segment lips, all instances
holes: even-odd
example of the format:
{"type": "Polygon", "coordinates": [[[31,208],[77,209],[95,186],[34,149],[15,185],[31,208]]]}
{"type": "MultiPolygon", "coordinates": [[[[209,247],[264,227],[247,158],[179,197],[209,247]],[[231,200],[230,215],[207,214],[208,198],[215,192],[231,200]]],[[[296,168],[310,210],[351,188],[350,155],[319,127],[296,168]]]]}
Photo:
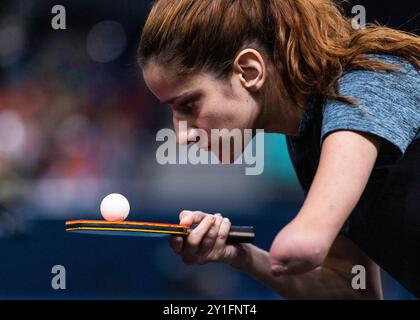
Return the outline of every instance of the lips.
{"type": "Polygon", "coordinates": [[[198,145],[199,148],[206,151],[210,151],[211,150],[211,146],[207,145],[198,145]]]}
{"type": "Polygon", "coordinates": [[[197,142],[197,146],[201,149],[208,151],[210,151],[211,147],[211,144],[208,143],[208,141],[204,141],[200,140],[197,142]]]}

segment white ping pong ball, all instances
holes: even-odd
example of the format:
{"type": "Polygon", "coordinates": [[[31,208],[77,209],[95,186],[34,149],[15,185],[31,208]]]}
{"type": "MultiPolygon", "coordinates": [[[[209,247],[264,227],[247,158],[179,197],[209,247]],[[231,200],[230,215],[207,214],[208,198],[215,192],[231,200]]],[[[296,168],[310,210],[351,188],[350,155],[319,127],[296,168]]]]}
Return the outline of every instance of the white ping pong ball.
{"type": "Polygon", "coordinates": [[[113,222],[122,221],[126,219],[128,215],[130,210],[130,206],[128,200],[121,194],[114,193],[106,196],[102,201],[100,205],[100,210],[102,215],[105,220],[113,222]]]}

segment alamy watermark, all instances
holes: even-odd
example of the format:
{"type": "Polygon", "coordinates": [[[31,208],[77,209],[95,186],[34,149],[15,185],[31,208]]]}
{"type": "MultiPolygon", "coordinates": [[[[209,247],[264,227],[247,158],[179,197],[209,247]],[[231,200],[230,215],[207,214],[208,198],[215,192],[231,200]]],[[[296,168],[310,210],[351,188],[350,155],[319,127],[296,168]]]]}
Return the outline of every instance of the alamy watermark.
{"type": "Polygon", "coordinates": [[[54,265],[52,268],[51,272],[54,276],[52,277],[51,284],[52,289],[57,290],[65,290],[66,288],[66,270],[64,266],[60,265],[54,265]]]}
{"type": "Polygon", "coordinates": [[[353,30],[354,29],[357,30],[366,28],[366,8],[362,5],[356,5],[352,7],[352,13],[354,16],[351,21],[353,30]]]}
{"type": "Polygon", "coordinates": [[[223,163],[244,164],[248,165],[245,169],[245,175],[259,175],[263,173],[264,167],[264,130],[238,129],[212,129],[210,135],[205,130],[199,129],[188,129],[187,121],[180,121],[178,128],[178,136],[179,145],[177,142],[177,133],[172,129],[165,128],[160,130],[156,136],[156,141],[163,142],[157,149],[156,154],[156,159],[158,163],[162,165],[173,164],[211,164],[213,165],[223,163]],[[187,142],[196,142],[196,148],[192,147],[188,148],[187,142]],[[210,154],[210,150],[216,155],[217,159],[210,154]]]}
{"type": "MultiPolygon", "coordinates": [[[[63,30],[67,29],[66,22],[66,8],[62,5],[54,5],[51,10],[51,13],[54,15],[51,21],[51,27],[55,30],[63,30]]],[[[352,7],[351,13],[355,16],[351,19],[352,28],[356,30],[361,29],[366,29],[366,8],[362,5],[356,5],[352,7]]]]}
{"type": "Polygon", "coordinates": [[[351,273],[354,275],[351,282],[352,288],[355,290],[365,290],[366,288],[366,270],[364,266],[360,265],[356,265],[352,267],[351,273]]]}
{"type": "Polygon", "coordinates": [[[56,15],[51,19],[51,27],[55,30],[64,30],[67,28],[66,23],[66,10],[64,6],[62,5],[56,5],[52,7],[51,12],[51,13],[56,15]]]}

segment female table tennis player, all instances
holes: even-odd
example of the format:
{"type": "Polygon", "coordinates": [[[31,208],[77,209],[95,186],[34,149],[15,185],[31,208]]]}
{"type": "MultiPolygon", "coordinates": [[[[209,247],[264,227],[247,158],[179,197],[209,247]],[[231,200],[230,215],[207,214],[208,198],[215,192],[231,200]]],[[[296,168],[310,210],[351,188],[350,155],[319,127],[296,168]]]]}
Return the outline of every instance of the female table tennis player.
{"type": "Polygon", "coordinates": [[[171,246],[187,264],[221,261],[249,274],[272,288],[286,298],[382,298],[379,266],[386,270],[415,295],[420,296],[420,141],[419,137],[420,109],[420,39],[415,35],[379,26],[369,26],[365,29],[353,29],[351,20],[343,16],[339,7],[329,0],[158,0],[154,5],[143,30],[139,52],[139,58],[146,84],[155,95],[171,107],[179,144],[191,142],[194,130],[249,128],[286,134],[289,152],[300,182],[306,193],[304,204],[294,219],[277,234],[268,252],[250,244],[226,245],[225,240],[231,222],[219,214],[184,211],[180,214],[181,224],[200,223],[198,227],[184,240],[180,237],[172,237],[171,246]],[[352,286],[352,268],[360,264],[366,269],[366,290],[355,290],[352,286]],[[188,121],[186,132],[180,132],[179,121],[188,121]]]}

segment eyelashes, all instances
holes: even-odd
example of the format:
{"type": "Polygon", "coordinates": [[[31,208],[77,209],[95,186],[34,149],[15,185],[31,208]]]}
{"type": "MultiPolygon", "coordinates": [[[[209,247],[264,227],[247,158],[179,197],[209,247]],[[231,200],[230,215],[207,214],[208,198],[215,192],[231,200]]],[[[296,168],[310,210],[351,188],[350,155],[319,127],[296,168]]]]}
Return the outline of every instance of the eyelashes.
{"type": "Polygon", "coordinates": [[[188,114],[192,113],[192,112],[194,108],[194,102],[192,101],[188,101],[181,103],[176,107],[176,111],[181,113],[184,114],[188,114]]]}
{"type": "Polygon", "coordinates": [[[185,116],[190,115],[194,113],[196,113],[196,111],[199,107],[198,103],[201,99],[201,93],[199,92],[200,93],[190,94],[176,100],[172,103],[167,105],[173,110],[174,114],[181,116],[185,116]]]}

